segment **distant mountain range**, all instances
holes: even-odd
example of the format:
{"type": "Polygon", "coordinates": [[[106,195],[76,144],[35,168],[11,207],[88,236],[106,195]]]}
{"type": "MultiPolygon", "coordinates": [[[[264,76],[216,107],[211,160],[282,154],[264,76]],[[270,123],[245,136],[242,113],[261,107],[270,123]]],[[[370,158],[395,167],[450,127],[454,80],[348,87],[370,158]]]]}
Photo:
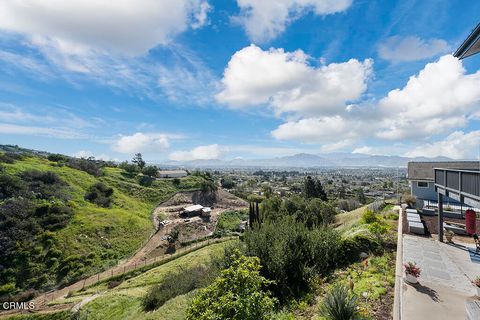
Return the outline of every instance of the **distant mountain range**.
{"type": "Polygon", "coordinates": [[[301,153],[290,156],[279,157],[264,159],[253,159],[249,160],[245,159],[221,160],[216,159],[212,160],[196,160],[180,162],[181,161],[172,161],[162,162],[161,165],[165,166],[195,168],[257,168],[316,168],[339,167],[406,167],[409,161],[448,161],[453,159],[445,157],[437,157],[433,158],[421,157],[417,157],[413,158],[397,156],[372,155],[353,153],[335,153],[314,155],[316,154],[301,153]]]}

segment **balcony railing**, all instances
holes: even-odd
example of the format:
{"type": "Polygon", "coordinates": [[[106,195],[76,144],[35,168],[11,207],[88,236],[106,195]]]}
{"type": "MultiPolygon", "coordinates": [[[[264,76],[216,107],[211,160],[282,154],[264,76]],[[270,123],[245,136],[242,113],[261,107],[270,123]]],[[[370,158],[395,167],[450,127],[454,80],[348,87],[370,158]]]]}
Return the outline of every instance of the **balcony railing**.
{"type": "Polygon", "coordinates": [[[480,171],[434,168],[435,178],[435,185],[438,192],[465,203],[469,204],[469,200],[473,200],[478,203],[480,200],[480,171]]]}

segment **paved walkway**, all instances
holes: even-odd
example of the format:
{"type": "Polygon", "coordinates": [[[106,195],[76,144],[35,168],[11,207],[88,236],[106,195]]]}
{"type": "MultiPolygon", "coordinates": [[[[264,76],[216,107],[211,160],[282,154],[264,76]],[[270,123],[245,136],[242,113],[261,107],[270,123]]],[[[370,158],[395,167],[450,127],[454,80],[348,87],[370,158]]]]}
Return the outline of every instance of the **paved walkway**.
{"type": "Polygon", "coordinates": [[[419,284],[413,286],[405,283],[402,286],[402,319],[410,320],[423,319],[443,319],[448,320],[465,319],[465,300],[475,297],[476,291],[470,280],[480,274],[480,263],[471,260],[468,248],[458,248],[429,238],[407,235],[403,235],[403,262],[414,261],[423,270],[419,279],[419,284]]]}

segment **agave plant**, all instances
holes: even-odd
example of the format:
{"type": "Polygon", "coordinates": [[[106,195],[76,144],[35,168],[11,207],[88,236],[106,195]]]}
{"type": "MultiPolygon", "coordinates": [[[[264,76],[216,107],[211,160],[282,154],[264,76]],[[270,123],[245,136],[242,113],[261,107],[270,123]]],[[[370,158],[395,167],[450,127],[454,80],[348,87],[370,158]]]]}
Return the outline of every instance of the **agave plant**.
{"type": "Polygon", "coordinates": [[[357,298],[352,294],[350,294],[348,289],[346,286],[338,285],[332,288],[327,294],[324,298],[320,310],[320,314],[324,317],[329,320],[352,320],[358,318],[358,311],[357,298]]]}

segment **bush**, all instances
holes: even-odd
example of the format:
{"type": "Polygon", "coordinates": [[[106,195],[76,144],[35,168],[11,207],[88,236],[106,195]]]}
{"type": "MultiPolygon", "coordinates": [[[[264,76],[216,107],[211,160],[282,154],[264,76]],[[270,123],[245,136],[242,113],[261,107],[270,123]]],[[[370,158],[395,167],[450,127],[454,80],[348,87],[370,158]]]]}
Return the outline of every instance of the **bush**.
{"type": "Polygon", "coordinates": [[[239,252],[237,251],[231,267],[222,271],[221,275],[208,287],[200,290],[193,298],[187,310],[187,319],[191,320],[214,319],[251,320],[273,319],[273,312],[277,301],[264,288],[271,283],[259,274],[260,266],[259,258],[241,256],[239,252]]]}
{"type": "Polygon", "coordinates": [[[278,298],[282,299],[297,295],[309,290],[309,283],[313,275],[324,275],[336,267],[339,257],[341,241],[339,234],[331,228],[317,228],[310,230],[301,222],[297,221],[292,217],[286,216],[276,221],[265,222],[260,228],[248,231],[245,235],[245,241],[248,255],[259,257],[263,265],[262,274],[276,283],[271,287],[278,298]]]}
{"type": "Polygon", "coordinates": [[[342,265],[347,265],[358,260],[361,252],[376,252],[382,248],[382,244],[380,240],[368,234],[357,234],[352,237],[348,237],[344,238],[341,242],[340,249],[341,255],[339,259],[338,263],[342,265]]]}
{"type": "Polygon", "coordinates": [[[2,163],[13,164],[16,160],[20,160],[23,159],[23,156],[19,154],[8,152],[6,153],[0,153],[0,163],[2,163]]]}
{"type": "Polygon", "coordinates": [[[20,195],[24,192],[26,188],[26,184],[18,177],[3,173],[4,174],[0,174],[0,200],[9,198],[20,195]]]}
{"type": "Polygon", "coordinates": [[[195,289],[206,286],[218,273],[212,270],[208,270],[206,266],[196,266],[196,267],[174,273],[170,273],[166,275],[161,284],[153,286],[144,297],[142,301],[142,305],[145,311],[151,311],[157,309],[169,300],[179,295],[185,294],[195,289]]]}
{"type": "Polygon", "coordinates": [[[91,186],[86,194],[84,198],[90,202],[102,207],[107,208],[111,207],[111,203],[112,201],[111,197],[113,194],[114,190],[106,185],[100,182],[91,186]]]}
{"type": "Polygon", "coordinates": [[[362,223],[368,224],[372,223],[377,222],[379,218],[378,217],[376,213],[370,209],[366,208],[368,209],[365,209],[362,215],[362,217],[361,219],[362,223]]]}
{"type": "Polygon", "coordinates": [[[127,172],[127,173],[134,174],[138,173],[140,170],[140,169],[137,165],[133,163],[128,163],[127,161],[123,161],[125,162],[120,163],[119,167],[127,172]]]}
{"type": "Polygon", "coordinates": [[[156,177],[159,169],[156,166],[152,165],[148,165],[150,166],[146,166],[142,169],[142,173],[147,176],[152,178],[156,177]]]}
{"type": "Polygon", "coordinates": [[[231,177],[226,177],[221,179],[221,184],[222,188],[229,189],[230,189],[234,188],[235,184],[232,179],[231,177]]]}
{"type": "Polygon", "coordinates": [[[405,195],[403,198],[404,202],[406,203],[409,208],[415,208],[416,202],[416,197],[411,195],[405,195]]]}
{"type": "Polygon", "coordinates": [[[148,176],[144,175],[138,177],[138,182],[141,186],[148,187],[152,185],[154,180],[154,179],[148,176]]]}
{"type": "Polygon", "coordinates": [[[324,317],[329,320],[352,320],[358,318],[357,304],[357,300],[355,296],[349,293],[348,288],[344,286],[337,285],[332,288],[327,294],[324,298],[320,310],[320,314],[324,317]]]}
{"type": "Polygon", "coordinates": [[[49,154],[47,158],[49,161],[56,162],[64,162],[68,160],[68,157],[65,156],[61,154],[49,154]]]}
{"type": "Polygon", "coordinates": [[[66,164],[70,167],[79,170],[86,172],[96,177],[101,176],[102,172],[100,167],[95,160],[87,159],[70,158],[66,164]]]}

